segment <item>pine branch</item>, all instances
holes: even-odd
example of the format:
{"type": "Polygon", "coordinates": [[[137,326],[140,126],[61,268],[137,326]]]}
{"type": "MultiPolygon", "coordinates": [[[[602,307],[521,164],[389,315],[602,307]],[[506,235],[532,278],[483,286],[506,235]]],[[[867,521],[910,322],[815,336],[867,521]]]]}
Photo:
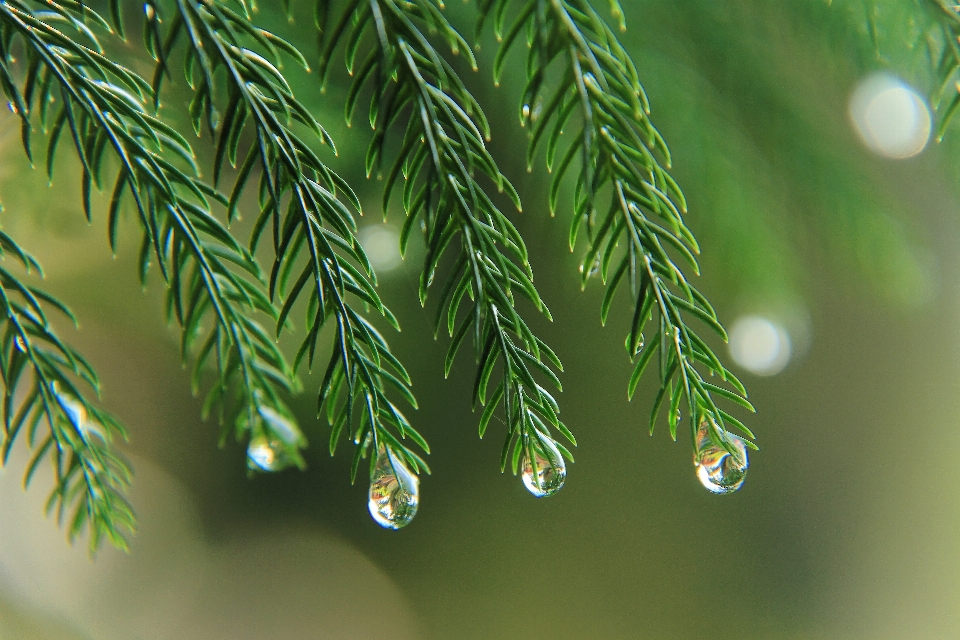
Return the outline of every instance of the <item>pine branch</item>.
{"type": "Polygon", "coordinates": [[[347,69],[355,76],[347,98],[346,115],[349,121],[365,86],[372,91],[369,120],[375,132],[367,152],[367,174],[379,171],[393,126],[404,127],[399,150],[386,177],[383,204],[385,214],[397,181],[403,177],[402,200],[407,218],[400,237],[403,251],[418,219],[426,235],[427,255],[420,281],[420,299],[423,304],[446,250],[450,249],[455,261],[439,300],[435,331],[445,324],[452,339],[446,358],[446,375],[465,337],[471,332],[479,355],[472,402],[486,405],[478,427],[481,438],[499,404],[503,403],[508,429],[500,465],[505,470],[510,456],[515,474],[521,459],[541,461],[544,451],[557,447],[570,459],[569,452],[552,440],[551,426],[575,443],[574,437],[558,418],[559,408],[553,396],[536,379],[540,375],[559,390],[561,385],[551,366],[562,371],[561,362],[547,345],[535,336],[516,308],[515,293],[527,298],[546,318],[551,316],[533,284],[533,274],[522,238],[506,215],[499,210],[489,190],[491,186],[507,194],[519,210],[520,200],[484,145],[491,132],[480,107],[449,63],[439,54],[426,34],[437,34],[455,53],[463,52],[476,69],[471,48],[442,14],[439,5],[431,0],[398,3],[393,0],[355,0],[348,3],[337,26],[327,29],[328,2],[318,2],[318,22],[326,40],[321,57],[321,80],[325,77],[327,65],[343,37],[347,69]],[[487,394],[498,361],[503,375],[488,399],[487,394]],[[354,72],[357,52],[370,51],[354,72]]]}
{"type": "MultiPolygon", "coordinates": [[[[634,299],[633,321],[625,346],[636,364],[627,389],[631,398],[652,356],[658,355],[659,390],[651,415],[651,434],[663,403],[669,402],[668,425],[675,440],[682,398],[686,400],[695,452],[698,432],[705,424],[714,442],[736,456],[735,446],[724,433],[731,425],[752,439],[752,433],[738,420],[716,405],[714,397],[723,397],[752,410],[743,387],[687,322],[688,317],[697,318],[726,340],[726,335],[707,299],[690,285],[672,256],[680,256],[696,274],[698,243],[681,218],[687,207],[680,189],[669,174],[670,154],[661,136],[649,120],[649,106],[634,63],[613,32],[587,0],[530,0],[522,2],[510,28],[503,30],[510,0],[481,0],[478,34],[486,18],[493,15],[495,35],[502,41],[494,63],[494,78],[499,80],[509,51],[524,31],[530,45],[521,114],[531,130],[527,161],[531,167],[540,144],[545,142],[547,167],[553,172],[549,209],[555,211],[563,179],[579,155],[580,165],[573,196],[574,215],[569,238],[571,250],[585,227],[589,243],[581,267],[583,286],[597,271],[607,284],[600,319],[605,323],[615,293],[627,274],[634,299]],[[575,111],[580,113],[578,134],[556,162],[562,131],[576,128],[575,111]],[[701,369],[731,384],[733,390],[706,382],[701,369]],[[657,329],[646,347],[642,330],[652,320],[657,329]],[[547,89],[548,75],[555,70],[561,77],[554,92],[547,89]]],[[[612,12],[625,30],[619,3],[612,0],[612,12]]]]}
{"type": "Polygon", "coordinates": [[[157,97],[172,52],[181,40],[187,43],[187,78],[195,92],[190,111],[198,135],[204,119],[216,141],[213,181],[218,182],[226,161],[236,168],[238,157],[243,157],[227,208],[232,219],[252,174],[259,167],[260,214],[250,244],[254,252],[267,225],[271,226],[275,258],[269,281],[270,298],[279,292],[283,305],[277,320],[278,338],[297,299],[307,298],[307,332],[296,357],[295,368],[305,358],[312,367],[321,328],[332,317],[337,327],[335,343],[319,393],[318,413],[325,403],[332,430],[329,445],[332,454],[344,432],[358,445],[351,474],[354,479],[359,462],[372,442],[376,450],[384,442],[417,470],[427,464],[401,440],[411,439],[428,452],[428,445],[388,396],[390,386],[415,408],[409,375],[376,329],[355,308],[358,301],[371,306],[399,330],[396,320],[376,293],[374,272],[356,237],[357,225],[352,211],[360,212],[360,202],[347,183],[327,166],[290,125],[298,122],[314,140],[334,146],[330,136],[295,96],[278,68],[280,50],[309,70],[306,60],[293,45],[253,24],[242,2],[238,13],[224,3],[179,0],[165,35],[160,39],[160,6],[150,1],[145,38],[158,62],[153,86],[157,97]],[[223,118],[218,117],[214,78],[222,71],[228,88],[223,118]],[[239,151],[244,130],[252,131],[254,139],[244,155],[239,151]],[[300,274],[288,289],[292,275],[300,274]]]}
{"type": "MultiPolygon", "coordinates": [[[[126,536],[134,531],[136,517],[123,494],[129,485],[131,472],[127,463],[114,449],[111,442],[114,437],[125,438],[126,434],[120,423],[89,401],[74,380],[85,383],[98,395],[100,385],[95,371],[82,355],[61,340],[54,331],[48,318],[50,309],[60,312],[76,324],[76,319],[65,305],[44,291],[25,283],[7,268],[0,266],[0,307],[4,318],[0,330],[0,373],[3,385],[2,432],[0,439],[0,466],[5,466],[19,436],[24,436],[31,453],[23,483],[28,486],[44,458],[50,459],[56,481],[47,503],[48,513],[56,509],[61,524],[68,509],[73,511],[68,523],[68,535],[71,541],[89,530],[89,547],[92,554],[104,539],[124,550],[127,545],[126,536]]],[[[9,256],[21,263],[27,274],[32,270],[42,275],[40,265],[5,233],[0,232],[0,257],[9,256]]]]}
{"type": "Polygon", "coordinates": [[[278,393],[296,389],[297,381],[274,341],[253,317],[259,311],[276,318],[277,313],[265,293],[260,270],[250,253],[237,243],[211,210],[211,202],[229,204],[226,198],[200,180],[192,149],[180,134],[147,111],[144,103],[153,98],[149,82],[106,57],[87,21],[108,28],[105,19],[79,3],[7,1],[0,3],[0,24],[2,28],[0,78],[4,91],[23,121],[24,148],[32,160],[30,135],[35,122],[48,132],[47,169],[51,175],[57,146],[66,128],[83,169],[83,204],[89,220],[92,187],[102,188],[108,147],[119,164],[108,217],[109,240],[114,250],[121,203],[127,191],[135,203],[143,232],[140,266],[141,279],[145,281],[152,253],[167,285],[167,311],[182,327],[181,349],[184,359],[199,344],[194,361],[194,389],[198,388],[205,364],[215,362],[219,377],[205,397],[205,414],[219,403],[221,421],[232,389],[244,408],[237,418],[237,431],[264,432],[275,438],[293,461],[300,462],[298,450],[305,443],[278,393]],[[16,84],[12,50],[17,42],[25,51],[23,90],[16,84]],[[58,27],[77,33],[67,36],[58,27]]]}
{"type": "Polygon", "coordinates": [[[932,93],[932,102],[939,113],[939,121],[936,128],[936,137],[939,142],[945,136],[947,128],[960,105],[960,82],[957,77],[960,70],[960,10],[955,3],[948,3],[941,0],[922,0],[932,19],[932,24],[928,32],[927,42],[934,69],[934,79],[937,86],[932,93]]]}

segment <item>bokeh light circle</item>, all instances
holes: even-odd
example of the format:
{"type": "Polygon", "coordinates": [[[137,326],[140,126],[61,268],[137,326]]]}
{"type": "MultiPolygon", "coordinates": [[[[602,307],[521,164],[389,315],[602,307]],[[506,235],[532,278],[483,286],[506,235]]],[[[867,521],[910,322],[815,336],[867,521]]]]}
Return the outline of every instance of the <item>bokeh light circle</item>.
{"type": "Polygon", "coordinates": [[[401,266],[402,258],[399,247],[399,233],[394,227],[384,224],[371,224],[360,229],[358,233],[358,239],[372,266],[377,273],[389,272],[401,266]]]}
{"type": "Polygon", "coordinates": [[[733,324],[729,334],[729,346],[732,359],[741,367],[757,375],[764,376],[775,375],[784,369],[790,360],[791,354],[791,341],[788,333],[784,327],[764,317],[751,315],[739,317],[733,324]]]}
{"type": "Polygon", "coordinates": [[[849,104],[849,115],[856,131],[867,148],[879,155],[894,159],[902,159],[912,157],[924,150],[930,138],[932,122],[929,108],[923,98],[913,89],[897,77],[887,73],[876,73],[865,78],[858,83],[851,96],[849,104]]]}

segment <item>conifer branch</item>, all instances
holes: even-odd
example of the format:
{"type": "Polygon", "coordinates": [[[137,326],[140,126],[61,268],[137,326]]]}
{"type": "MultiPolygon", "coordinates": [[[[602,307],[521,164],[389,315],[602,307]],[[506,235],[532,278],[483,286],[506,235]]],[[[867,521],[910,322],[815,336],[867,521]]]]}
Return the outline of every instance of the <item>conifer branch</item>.
{"type": "Polygon", "coordinates": [[[932,13],[933,24],[928,33],[927,43],[934,68],[935,89],[932,93],[932,102],[939,116],[936,128],[936,137],[938,141],[942,140],[951,121],[960,105],[960,28],[960,10],[956,3],[939,0],[923,0],[926,8],[932,13]]]}
{"type": "MultiPolygon", "coordinates": [[[[383,203],[385,215],[397,181],[403,178],[402,202],[407,217],[400,236],[403,251],[418,219],[425,233],[427,253],[419,290],[422,305],[448,248],[455,258],[438,304],[435,332],[445,325],[452,339],[446,358],[446,375],[464,339],[472,333],[479,357],[472,402],[486,405],[478,426],[481,438],[498,406],[503,402],[508,430],[500,460],[504,470],[511,459],[515,474],[522,456],[534,461],[551,438],[551,426],[575,443],[573,436],[558,418],[559,408],[551,393],[536,380],[540,375],[559,391],[560,383],[552,368],[563,369],[554,352],[534,334],[516,308],[515,293],[526,298],[549,319],[550,314],[534,286],[532,270],[522,237],[488,192],[491,186],[508,195],[519,211],[520,201],[513,187],[500,171],[485,145],[491,131],[480,108],[455,71],[424,34],[435,34],[456,53],[463,52],[476,69],[471,47],[447,20],[435,1],[354,0],[347,3],[338,25],[327,28],[328,3],[321,0],[317,6],[318,23],[325,38],[320,75],[323,80],[329,61],[343,37],[347,69],[355,76],[346,103],[346,118],[350,120],[364,86],[371,90],[369,121],[375,132],[367,152],[367,174],[378,172],[385,157],[389,134],[394,125],[404,128],[400,147],[385,180],[383,203]],[[503,375],[488,399],[487,394],[498,361],[503,375]],[[357,53],[365,50],[370,51],[354,71],[357,53]]],[[[561,451],[572,460],[568,451],[558,444],[561,451]]]]}
{"type": "Polygon", "coordinates": [[[82,167],[83,205],[89,221],[91,190],[103,184],[107,149],[111,149],[119,165],[108,215],[108,236],[115,251],[121,202],[128,192],[134,201],[143,232],[139,274],[145,284],[152,253],[167,285],[167,316],[176,318],[182,329],[181,351],[185,360],[197,344],[192,380],[197,391],[205,364],[215,364],[219,376],[205,397],[204,413],[219,404],[222,421],[232,392],[243,406],[236,420],[238,432],[259,429],[277,433],[298,461],[297,449],[305,444],[279,394],[297,388],[296,378],[274,341],[254,318],[258,311],[275,318],[277,313],[266,294],[262,276],[251,253],[238,244],[210,209],[213,201],[227,206],[228,200],[201,180],[192,149],[183,137],[146,109],[145,103],[153,99],[151,85],[133,72],[108,58],[87,22],[107,27],[107,21],[80,3],[5,1],[0,4],[0,25],[2,29],[0,79],[4,91],[22,120],[25,151],[32,160],[30,137],[34,123],[47,130],[47,171],[51,174],[61,135],[69,134],[82,167]],[[25,78],[22,91],[14,79],[11,50],[17,40],[25,51],[25,78]],[[69,29],[77,35],[66,36],[58,27],[69,29]]]}
{"type": "MultiPolygon", "coordinates": [[[[65,343],[56,335],[48,317],[50,310],[60,312],[76,325],[76,319],[65,305],[44,291],[26,283],[6,267],[0,266],[0,364],[3,385],[2,428],[0,439],[0,466],[5,466],[19,436],[25,438],[30,454],[23,485],[28,486],[45,457],[51,462],[55,483],[47,502],[47,513],[56,510],[59,522],[63,522],[67,511],[73,509],[66,529],[71,542],[88,530],[91,553],[97,550],[104,538],[119,548],[127,548],[126,536],[134,531],[135,514],[123,495],[130,482],[130,467],[112,446],[113,437],[127,437],[121,424],[88,400],[76,381],[85,383],[98,395],[100,385],[95,371],[82,355],[65,343]]],[[[39,263],[16,244],[7,234],[0,232],[0,256],[17,260],[29,274],[31,270],[43,276],[39,263]]]]}
{"type": "Polygon", "coordinates": [[[255,169],[260,169],[259,192],[260,212],[249,247],[254,252],[268,225],[272,231],[274,261],[269,280],[270,298],[278,293],[283,304],[276,322],[278,338],[295,303],[302,297],[307,301],[306,335],[295,358],[294,369],[305,359],[312,366],[321,329],[331,317],[337,328],[334,347],[319,391],[318,414],[325,407],[331,430],[329,446],[332,455],[343,433],[357,444],[351,476],[355,478],[359,463],[372,443],[376,451],[382,442],[418,470],[427,467],[422,459],[402,441],[409,438],[429,453],[429,446],[387,394],[391,387],[416,409],[408,374],[379,332],[355,308],[358,301],[374,308],[399,330],[398,322],[378,297],[374,272],[356,237],[357,227],[353,212],[361,213],[360,202],[348,184],[329,168],[291,125],[298,122],[315,142],[335,147],[329,135],[293,93],[279,68],[281,51],[309,70],[306,60],[293,45],[252,23],[244,2],[236,12],[227,3],[176,0],[176,10],[161,41],[159,5],[150,1],[145,38],[158,64],[153,85],[156,97],[175,46],[185,39],[187,79],[195,91],[189,110],[198,136],[204,120],[215,140],[214,183],[218,183],[226,160],[235,168],[243,157],[228,203],[228,219],[235,217],[241,197],[255,169]],[[222,119],[218,114],[214,79],[222,72],[228,90],[222,119]],[[254,133],[245,154],[240,150],[244,130],[254,133]]]}
{"type": "MultiPolygon", "coordinates": [[[[573,194],[574,214],[568,240],[572,251],[581,229],[586,229],[588,245],[581,267],[583,286],[597,271],[607,284],[600,319],[605,323],[616,290],[627,274],[634,299],[633,322],[624,346],[636,364],[627,389],[631,398],[646,367],[657,354],[659,389],[649,421],[652,433],[662,405],[667,402],[670,434],[675,440],[682,399],[686,400],[695,450],[697,431],[706,423],[712,439],[732,453],[735,448],[724,434],[730,425],[752,439],[752,433],[738,420],[717,405],[714,397],[722,397],[752,410],[740,381],[728,371],[703,339],[686,323],[689,316],[701,321],[726,340],[726,335],[709,301],[691,286],[672,256],[680,256],[696,274],[698,243],[681,218],[687,207],[682,192],[668,172],[671,157],[662,137],[649,120],[649,106],[632,59],[607,23],[586,0],[528,0],[520,3],[510,28],[504,29],[511,0],[481,0],[478,35],[487,17],[493,15],[494,29],[501,42],[494,64],[494,77],[498,80],[511,47],[524,32],[530,47],[527,57],[527,83],[523,93],[521,117],[530,128],[528,163],[532,167],[539,145],[545,142],[547,167],[553,172],[549,209],[555,211],[563,179],[579,156],[580,166],[573,194]],[[573,142],[560,153],[562,132],[577,128],[576,111],[580,111],[579,130],[573,142]],[[706,382],[701,369],[729,383],[733,390],[706,382]],[[656,331],[646,347],[642,330],[653,320],[656,331]],[[555,91],[547,89],[550,72],[561,75],[555,91]]],[[[612,12],[625,30],[619,3],[611,1],[612,12]]]]}

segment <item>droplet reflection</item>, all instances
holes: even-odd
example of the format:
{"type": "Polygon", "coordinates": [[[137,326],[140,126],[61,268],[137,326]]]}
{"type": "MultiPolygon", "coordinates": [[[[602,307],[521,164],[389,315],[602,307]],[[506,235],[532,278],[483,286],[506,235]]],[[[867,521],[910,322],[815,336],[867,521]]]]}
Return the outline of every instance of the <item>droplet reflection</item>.
{"type": "Polygon", "coordinates": [[[561,454],[553,440],[547,437],[538,437],[533,440],[534,460],[529,459],[528,448],[524,447],[522,470],[522,481],[531,494],[538,498],[552,496],[562,488],[566,475],[565,463],[561,454]]]}
{"type": "Polygon", "coordinates": [[[696,444],[697,452],[694,456],[694,463],[699,481],[711,492],[717,494],[727,494],[739,490],[743,485],[749,464],[746,447],[742,439],[732,434],[726,434],[726,439],[737,455],[735,456],[712,440],[705,421],[698,431],[696,444]]]}
{"type": "Polygon", "coordinates": [[[368,507],[371,516],[381,527],[397,530],[410,523],[416,514],[419,501],[419,479],[387,447],[380,445],[371,477],[368,507]]]}
{"type": "Polygon", "coordinates": [[[247,451],[247,464],[248,468],[255,471],[272,472],[280,471],[288,465],[283,450],[282,445],[279,440],[269,438],[265,435],[261,434],[251,438],[247,451]]]}

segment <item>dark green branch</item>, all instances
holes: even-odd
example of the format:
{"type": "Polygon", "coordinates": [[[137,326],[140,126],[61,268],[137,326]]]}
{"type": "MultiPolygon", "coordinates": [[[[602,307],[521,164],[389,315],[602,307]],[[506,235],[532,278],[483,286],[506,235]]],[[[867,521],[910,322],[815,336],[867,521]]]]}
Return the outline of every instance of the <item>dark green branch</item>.
{"type": "MultiPolygon", "coordinates": [[[[630,356],[638,359],[627,391],[631,397],[653,355],[659,355],[659,390],[651,416],[651,433],[664,400],[669,402],[668,419],[671,435],[675,439],[682,395],[686,400],[693,442],[700,425],[706,422],[715,441],[731,447],[722,433],[731,425],[752,438],[752,433],[715,403],[715,394],[751,409],[741,384],[722,364],[704,340],[688,324],[689,316],[698,319],[726,340],[725,333],[707,299],[691,286],[672,256],[679,256],[697,274],[697,243],[681,217],[687,208],[681,191],[668,172],[671,156],[662,138],[649,119],[649,108],[635,65],[608,25],[586,0],[529,0],[521,3],[510,29],[504,29],[509,0],[482,0],[480,25],[492,13],[495,31],[502,42],[495,61],[494,76],[499,79],[507,55],[521,33],[526,33],[531,43],[527,58],[528,75],[520,114],[530,129],[528,164],[532,167],[538,148],[545,143],[547,167],[553,170],[550,207],[555,210],[564,177],[579,156],[580,164],[573,195],[574,214],[570,232],[571,250],[583,228],[589,242],[581,267],[584,285],[598,271],[607,286],[600,317],[605,322],[616,290],[627,274],[634,299],[633,323],[625,345],[630,356]],[[579,111],[579,131],[556,163],[563,130],[577,130],[574,113],[579,111]],[[733,386],[733,391],[705,382],[701,368],[733,386]],[[645,347],[642,331],[653,319],[656,334],[645,347]],[[551,93],[545,88],[549,73],[559,74],[558,88],[551,93]]],[[[614,1],[613,9],[622,26],[622,12],[614,1]]]]}
{"type": "Polygon", "coordinates": [[[549,319],[549,312],[535,289],[525,244],[511,221],[499,210],[489,189],[507,193],[519,210],[519,199],[484,145],[490,129],[480,107],[448,62],[439,54],[425,33],[434,33],[456,52],[463,52],[476,68],[471,49],[433,1],[397,2],[390,0],[357,0],[348,3],[338,27],[328,30],[321,60],[321,79],[341,37],[346,37],[345,49],[348,68],[352,73],[357,52],[370,51],[361,63],[348,96],[346,114],[349,121],[364,86],[372,90],[369,118],[375,132],[367,153],[367,174],[378,171],[385,156],[390,131],[396,126],[404,127],[400,149],[385,179],[383,210],[402,175],[402,201],[407,217],[400,239],[404,249],[418,219],[424,229],[427,248],[426,264],[420,280],[420,297],[423,304],[446,250],[453,245],[454,263],[439,301],[435,331],[444,323],[453,339],[446,358],[447,373],[464,338],[472,332],[479,356],[473,403],[486,404],[479,430],[482,437],[497,406],[503,401],[508,429],[501,464],[504,469],[512,451],[515,472],[524,449],[533,460],[533,448],[555,428],[575,443],[574,438],[558,418],[558,403],[536,379],[542,377],[559,390],[560,382],[551,367],[562,368],[558,357],[535,335],[517,310],[515,295],[524,296],[549,319]],[[497,363],[503,373],[487,405],[487,393],[497,363]],[[482,184],[476,176],[484,176],[489,182],[482,184]]]}
{"type": "MultiPolygon", "coordinates": [[[[357,225],[352,211],[360,212],[360,203],[346,182],[328,167],[291,126],[291,121],[300,124],[314,141],[334,145],[329,135],[294,95],[278,68],[280,50],[307,68],[307,62],[295,47],[273,34],[255,26],[248,15],[236,12],[223,3],[204,3],[193,0],[179,0],[162,44],[156,43],[158,66],[153,88],[157,91],[169,57],[180,40],[186,38],[188,66],[196,68],[190,80],[195,90],[191,111],[198,134],[204,115],[216,140],[214,179],[219,179],[226,161],[236,168],[244,129],[254,134],[234,185],[228,207],[231,217],[255,167],[260,169],[261,213],[250,244],[254,251],[265,228],[271,226],[275,258],[269,282],[271,297],[278,292],[283,302],[277,325],[278,336],[298,298],[307,297],[307,331],[295,362],[305,359],[312,365],[321,327],[332,317],[336,326],[335,344],[319,394],[319,411],[326,402],[331,425],[330,452],[334,451],[343,430],[359,445],[355,459],[357,464],[372,440],[375,448],[384,440],[416,469],[426,466],[419,456],[399,441],[409,437],[427,451],[428,445],[388,396],[390,386],[416,408],[406,371],[390,351],[386,341],[355,308],[358,301],[370,305],[397,327],[396,320],[377,295],[373,270],[356,237],[357,225]],[[222,69],[228,90],[222,119],[217,114],[214,78],[222,69]],[[275,67],[264,56],[275,58],[275,67]]],[[[160,16],[160,7],[153,4],[155,19],[147,21],[148,35],[160,16]]]]}
{"type": "MultiPolygon", "coordinates": [[[[110,243],[114,247],[123,193],[131,193],[142,226],[141,277],[145,279],[152,253],[168,286],[167,309],[182,327],[182,351],[184,359],[199,344],[194,366],[194,386],[199,385],[204,364],[215,361],[219,376],[205,398],[205,412],[220,403],[234,390],[245,407],[236,421],[239,430],[269,429],[278,416],[293,424],[278,391],[294,391],[298,382],[274,342],[254,318],[258,311],[276,318],[276,311],[265,293],[260,270],[250,253],[237,243],[211,210],[212,201],[227,205],[227,199],[200,180],[191,147],[175,130],[147,112],[143,102],[153,98],[149,83],[104,55],[93,33],[81,20],[96,15],[81,6],[44,3],[55,11],[34,9],[34,3],[11,1],[0,3],[3,55],[0,74],[4,90],[22,118],[25,148],[32,157],[29,133],[36,122],[48,131],[47,169],[52,172],[54,155],[64,129],[68,129],[83,170],[84,205],[89,220],[91,188],[102,187],[106,150],[111,148],[119,164],[108,220],[110,243]],[[26,50],[26,78],[22,92],[16,85],[9,54],[16,38],[26,50]],[[70,38],[53,26],[58,22],[78,33],[70,38]]],[[[286,438],[285,443],[297,460],[301,437],[286,438]]]]}
{"type": "MultiPolygon", "coordinates": [[[[2,432],[0,439],[0,466],[6,465],[18,437],[24,437],[32,455],[25,472],[25,485],[29,484],[42,461],[48,458],[53,469],[55,484],[47,503],[48,512],[55,509],[61,523],[68,508],[74,508],[67,527],[70,541],[89,530],[89,546],[92,553],[105,538],[118,548],[127,548],[126,536],[134,531],[135,516],[124,495],[130,481],[130,467],[114,449],[111,442],[114,437],[125,437],[125,430],[114,418],[91,403],[76,383],[77,379],[99,393],[99,381],[94,370],[82,356],[57,336],[48,319],[48,309],[59,311],[75,323],[75,318],[62,303],[45,292],[25,283],[5,267],[0,267],[0,310],[4,318],[0,326],[0,373],[3,387],[2,432]]],[[[26,270],[41,273],[39,264],[4,233],[0,231],[0,255],[20,262],[26,270]]]]}

